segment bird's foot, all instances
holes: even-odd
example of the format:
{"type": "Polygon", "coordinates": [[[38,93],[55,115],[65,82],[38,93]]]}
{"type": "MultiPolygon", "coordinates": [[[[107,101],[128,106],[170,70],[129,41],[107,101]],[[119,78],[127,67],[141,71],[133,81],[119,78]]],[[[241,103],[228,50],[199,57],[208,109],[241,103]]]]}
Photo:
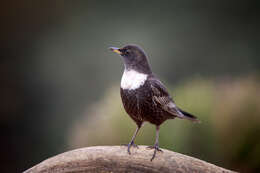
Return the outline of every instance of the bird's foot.
{"type": "Polygon", "coordinates": [[[138,148],[139,148],[138,145],[134,144],[134,142],[132,141],[128,144],[123,144],[123,145],[128,147],[127,150],[130,156],[131,153],[130,150],[131,147],[138,148]]]}
{"type": "Polygon", "coordinates": [[[160,145],[156,144],[153,146],[149,146],[146,148],[150,149],[154,149],[154,151],[153,155],[151,159],[151,161],[155,158],[157,150],[159,152],[163,152],[159,147],[159,146],[160,145]]]}

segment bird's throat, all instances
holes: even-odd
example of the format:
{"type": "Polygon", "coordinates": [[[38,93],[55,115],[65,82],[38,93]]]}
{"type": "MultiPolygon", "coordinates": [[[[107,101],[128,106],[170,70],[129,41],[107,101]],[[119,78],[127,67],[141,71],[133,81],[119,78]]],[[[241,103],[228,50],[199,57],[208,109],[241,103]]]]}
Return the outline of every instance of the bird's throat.
{"type": "Polygon", "coordinates": [[[126,70],[125,68],[121,81],[121,88],[124,89],[133,90],[138,88],[143,85],[144,85],[144,84],[147,79],[148,75],[143,73],[138,72],[134,70],[126,70]]]}

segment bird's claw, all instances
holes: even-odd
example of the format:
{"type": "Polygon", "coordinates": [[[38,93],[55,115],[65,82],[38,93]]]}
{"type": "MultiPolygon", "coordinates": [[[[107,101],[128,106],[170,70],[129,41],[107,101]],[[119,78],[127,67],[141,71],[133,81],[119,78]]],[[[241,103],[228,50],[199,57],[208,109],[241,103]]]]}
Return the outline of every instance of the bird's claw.
{"type": "Polygon", "coordinates": [[[150,149],[154,149],[154,151],[153,155],[151,159],[151,161],[155,158],[157,150],[159,152],[163,152],[159,147],[159,146],[160,145],[156,144],[153,146],[149,146],[146,148],[150,149]]]}
{"type": "Polygon", "coordinates": [[[129,144],[124,144],[122,145],[129,147],[127,149],[129,156],[131,154],[130,149],[132,147],[139,149],[137,148],[139,148],[138,145],[134,144],[134,142],[130,142],[129,144]]]}
{"type": "Polygon", "coordinates": [[[154,149],[160,152],[164,152],[158,147],[160,146],[149,146],[146,148],[150,149],[154,149]]]}

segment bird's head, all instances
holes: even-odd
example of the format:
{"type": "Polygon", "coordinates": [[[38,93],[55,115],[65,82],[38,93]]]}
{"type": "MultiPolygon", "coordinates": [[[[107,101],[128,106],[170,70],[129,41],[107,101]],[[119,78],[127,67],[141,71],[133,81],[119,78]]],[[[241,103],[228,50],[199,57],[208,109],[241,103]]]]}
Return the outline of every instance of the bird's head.
{"type": "Polygon", "coordinates": [[[151,70],[148,62],[147,57],[145,53],[139,46],[135,45],[127,45],[121,48],[111,47],[109,49],[118,54],[122,57],[125,67],[125,69],[130,70],[135,70],[139,72],[146,73],[151,73],[151,70]]]}

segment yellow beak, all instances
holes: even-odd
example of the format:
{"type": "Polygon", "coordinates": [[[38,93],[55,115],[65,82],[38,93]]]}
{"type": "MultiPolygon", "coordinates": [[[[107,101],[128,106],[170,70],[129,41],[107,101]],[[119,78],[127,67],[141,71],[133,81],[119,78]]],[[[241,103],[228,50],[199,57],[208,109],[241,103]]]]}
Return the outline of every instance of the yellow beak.
{"type": "Polygon", "coordinates": [[[119,48],[114,47],[110,47],[109,49],[118,54],[121,55],[121,53],[119,49],[119,48]]]}

